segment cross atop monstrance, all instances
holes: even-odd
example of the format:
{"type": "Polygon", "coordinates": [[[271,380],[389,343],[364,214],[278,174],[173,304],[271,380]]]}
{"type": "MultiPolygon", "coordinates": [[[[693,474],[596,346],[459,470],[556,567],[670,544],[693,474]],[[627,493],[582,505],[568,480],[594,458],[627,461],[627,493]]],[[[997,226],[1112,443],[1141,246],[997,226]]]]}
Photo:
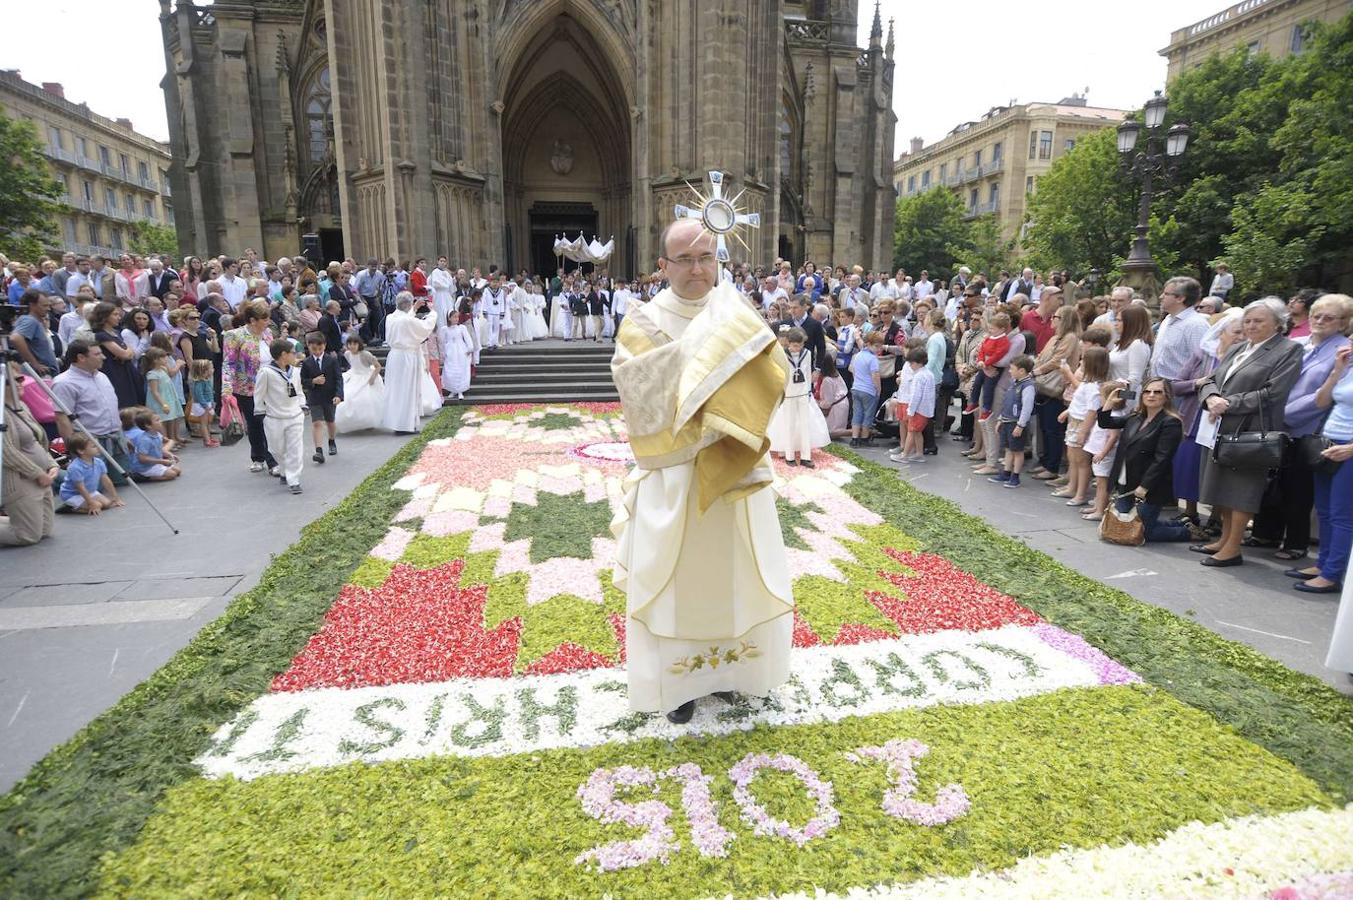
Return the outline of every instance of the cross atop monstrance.
{"type": "Polygon", "coordinates": [[[709,171],[708,176],[711,187],[708,198],[693,185],[686,182],[700,204],[695,206],[676,205],[674,211],[676,219],[689,218],[699,219],[705,231],[714,234],[717,239],[717,259],[719,263],[727,263],[730,258],[727,247],[726,236],[731,234],[750,254],[751,250],[738,232],[739,227],[760,227],[760,213],[745,213],[737,203],[746,191],[741,191],[730,200],[723,198],[722,194],[724,174],[718,171],[709,171]]]}

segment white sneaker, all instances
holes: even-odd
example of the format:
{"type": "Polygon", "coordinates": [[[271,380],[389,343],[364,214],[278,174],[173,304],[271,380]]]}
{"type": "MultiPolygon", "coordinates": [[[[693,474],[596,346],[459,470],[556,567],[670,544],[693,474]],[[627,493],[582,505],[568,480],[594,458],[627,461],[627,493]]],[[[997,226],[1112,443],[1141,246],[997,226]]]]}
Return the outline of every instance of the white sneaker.
{"type": "Polygon", "coordinates": [[[904,460],[904,455],[898,452],[894,451],[889,453],[889,460],[896,462],[900,462],[904,460]]]}
{"type": "Polygon", "coordinates": [[[268,469],[269,474],[274,477],[280,477],[280,470],[278,466],[273,466],[268,469]]]}
{"type": "Polygon", "coordinates": [[[249,469],[251,473],[257,473],[263,471],[264,467],[263,463],[255,461],[256,462],[252,462],[249,469]]]}

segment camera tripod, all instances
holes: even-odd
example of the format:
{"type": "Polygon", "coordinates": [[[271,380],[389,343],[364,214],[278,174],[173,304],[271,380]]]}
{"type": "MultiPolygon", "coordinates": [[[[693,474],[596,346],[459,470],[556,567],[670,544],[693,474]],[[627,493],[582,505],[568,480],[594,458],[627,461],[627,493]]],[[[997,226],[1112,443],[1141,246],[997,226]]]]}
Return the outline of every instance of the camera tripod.
{"type": "MultiPolygon", "coordinates": [[[[177,535],[179,531],[154,504],[131,476],[85,427],[73,411],[69,410],[36,371],[11,348],[7,333],[0,333],[0,402],[0,438],[0,465],[2,465],[5,451],[3,438],[9,427],[7,418],[10,382],[9,362],[13,362],[19,366],[27,378],[35,382],[52,404],[54,410],[66,416],[72,425],[76,429],[91,441],[105,461],[110,471],[121,475],[137,492],[147,504],[173,533],[177,535]]],[[[3,483],[0,479],[0,506],[4,505],[3,483]]]]}

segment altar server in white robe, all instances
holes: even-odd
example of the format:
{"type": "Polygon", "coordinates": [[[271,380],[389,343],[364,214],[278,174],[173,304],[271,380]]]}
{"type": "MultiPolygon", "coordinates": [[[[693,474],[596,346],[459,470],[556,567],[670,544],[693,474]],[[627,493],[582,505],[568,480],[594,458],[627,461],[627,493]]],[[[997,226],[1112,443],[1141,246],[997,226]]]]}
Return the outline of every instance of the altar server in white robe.
{"type": "Polygon", "coordinates": [[[448,315],[454,314],[456,310],[456,278],[447,266],[447,257],[438,257],[437,267],[427,276],[427,285],[432,294],[435,318],[438,323],[446,323],[448,315]]]}
{"type": "Polygon", "coordinates": [[[683,219],[668,227],[660,240],[661,264],[672,284],[649,304],[631,308],[618,337],[612,368],[637,464],[625,481],[622,505],[611,528],[618,540],[614,582],[627,593],[626,637],[629,704],[635,711],[664,712],[674,724],[690,721],[698,698],[733,691],[763,696],[789,677],[793,603],[785,551],[776,512],[766,430],[782,395],[789,367],[765,322],[719,277],[714,240],[694,219],[683,219]]]}
{"type": "Polygon", "coordinates": [[[510,302],[513,328],[511,333],[512,343],[529,342],[533,336],[528,325],[529,317],[529,311],[532,305],[528,292],[521,283],[514,283],[510,302]]]}
{"type": "Polygon", "coordinates": [[[425,379],[430,379],[424,360],[422,345],[433,333],[436,327],[435,321],[430,315],[418,316],[417,312],[426,312],[427,302],[421,298],[416,303],[411,293],[401,292],[396,299],[396,309],[386,320],[386,339],[389,350],[385,371],[386,403],[381,427],[400,433],[419,432],[425,379]]]}
{"type": "Polygon", "coordinates": [[[441,346],[441,388],[459,400],[464,398],[464,392],[470,388],[473,347],[467,322],[469,318],[468,314],[464,315],[453,313],[438,333],[441,346]]]}
{"type": "Polygon", "coordinates": [[[565,286],[560,292],[555,294],[551,301],[551,312],[549,322],[550,329],[549,336],[555,338],[571,338],[571,319],[567,299],[566,292],[571,291],[571,287],[565,286]]]}

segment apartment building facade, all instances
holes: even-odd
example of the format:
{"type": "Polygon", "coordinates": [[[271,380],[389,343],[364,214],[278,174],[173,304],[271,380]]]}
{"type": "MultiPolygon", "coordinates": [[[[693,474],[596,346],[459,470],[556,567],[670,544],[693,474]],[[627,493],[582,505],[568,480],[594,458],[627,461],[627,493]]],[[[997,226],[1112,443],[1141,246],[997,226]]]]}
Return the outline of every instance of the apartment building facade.
{"type": "Polygon", "coordinates": [[[1252,53],[1264,52],[1276,58],[1303,52],[1309,42],[1309,23],[1313,21],[1333,22],[1348,14],[1353,7],[1353,0],[1243,0],[1207,18],[1172,33],[1169,45],[1159,52],[1168,61],[1167,80],[1172,80],[1181,73],[1198,66],[1210,55],[1229,52],[1238,47],[1246,47],[1252,53]]]}
{"type": "Polygon", "coordinates": [[[128,249],[132,223],[148,222],[173,228],[174,214],[169,179],[170,155],[168,145],[136,132],[129,121],[108,119],[66,99],[60,83],[36,85],[24,81],[17,71],[0,71],[0,107],[8,117],[33,122],[55,179],[64,186],[63,204],[52,251],[70,251],[114,257],[128,249]]]}
{"type": "Polygon", "coordinates": [[[944,186],[962,198],[967,218],[996,215],[1007,238],[1019,237],[1024,222],[1028,196],[1036,191],[1038,179],[1081,138],[1100,129],[1118,125],[1127,111],[1089,106],[1085,98],[1074,95],[1056,103],[1031,103],[993,108],[977,120],[959,124],[943,139],[926,147],[919,138],[912,140],[910,151],[896,159],[893,182],[901,198],[944,186]]]}

